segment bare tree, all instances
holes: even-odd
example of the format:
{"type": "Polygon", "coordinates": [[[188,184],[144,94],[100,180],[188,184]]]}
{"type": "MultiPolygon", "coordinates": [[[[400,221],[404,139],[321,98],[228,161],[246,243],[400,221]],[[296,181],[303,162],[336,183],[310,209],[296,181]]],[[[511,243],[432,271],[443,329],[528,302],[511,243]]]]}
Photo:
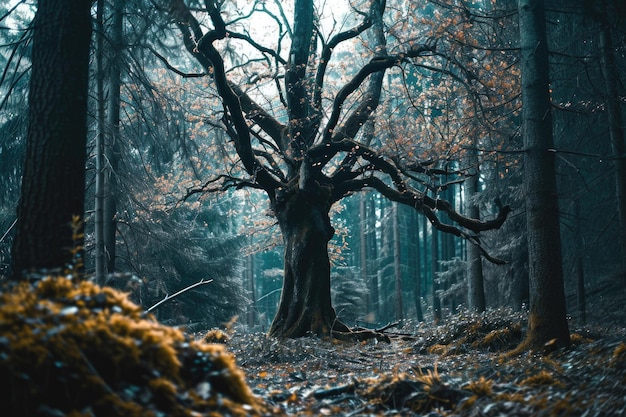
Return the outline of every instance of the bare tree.
{"type": "MultiPolygon", "coordinates": [[[[220,9],[222,2],[207,1],[203,11],[210,19],[213,28],[207,31],[183,0],[171,0],[170,13],[182,34],[187,49],[212,77],[224,107],[223,122],[236,151],[243,175],[224,174],[210,180],[190,193],[211,191],[217,188],[250,187],[262,190],[266,193],[282,234],[285,248],[283,289],[280,304],[269,333],[279,337],[299,337],[308,333],[337,335],[350,331],[337,318],[331,303],[328,243],[334,233],[329,213],[332,205],[346,196],[365,189],[374,189],[388,199],[414,208],[427,217],[435,229],[462,237],[480,246],[479,232],[500,227],[510,211],[506,206],[493,220],[481,221],[460,215],[448,201],[429,195],[429,189],[417,189],[419,174],[431,175],[427,165],[392,158],[367,141],[359,140],[363,125],[374,115],[381,100],[382,76],[388,69],[414,64],[432,57],[445,60],[445,54],[438,51],[434,41],[412,42],[393,54],[386,51],[382,26],[377,24],[385,10],[385,2],[373,0],[366,11],[354,10],[362,19],[353,28],[338,32],[328,39],[322,39],[312,0],[295,0],[292,27],[288,25],[282,33],[292,35],[287,59],[277,51],[264,47],[245,33],[231,31],[220,9]],[[242,40],[259,51],[263,61],[271,62],[283,109],[276,118],[239,84],[230,80],[223,52],[217,49],[219,44],[232,39],[242,40]],[[329,98],[323,94],[328,79],[327,68],[335,50],[341,43],[361,37],[367,31],[371,32],[371,59],[356,70],[354,74],[333,97],[330,105],[326,105],[329,98]],[[453,224],[442,222],[439,214],[444,212],[453,224]]],[[[265,2],[259,2],[254,8],[268,13],[265,2]]],[[[483,250],[483,255],[498,262],[483,250]]],[[[445,65],[455,66],[452,59],[445,65]]]]}

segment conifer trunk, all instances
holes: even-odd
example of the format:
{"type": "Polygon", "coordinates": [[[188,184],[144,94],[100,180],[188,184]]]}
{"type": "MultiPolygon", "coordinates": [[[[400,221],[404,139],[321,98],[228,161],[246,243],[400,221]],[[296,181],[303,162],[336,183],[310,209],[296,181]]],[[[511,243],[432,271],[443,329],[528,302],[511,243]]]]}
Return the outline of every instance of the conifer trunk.
{"type": "Polygon", "coordinates": [[[104,192],[104,217],[103,236],[106,258],[106,272],[110,274],[115,272],[117,223],[117,203],[119,188],[117,174],[120,155],[120,120],[122,55],[124,38],[123,28],[125,0],[115,0],[113,7],[112,31],[111,35],[112,49],[109,78],[109,88],[106,142],[105,146],[108,165],[105,177],[104,192]]]}
{"type": "MultiPolygon", "coordinates": [[[[486,308],[486,304],[484,288],[484,281],[482,265],[482,259],[479,248],[469,242],[466,242],[466,250],[468,297],[468,305],[470,310],[478,312],[483,312],[486,308]]],[[[472,167],[472,176],[467,179],[464,183],[466,215],[473,218],[480,218],[479,208],[472,199],[478,191],[479,185],[478,162],[478,156],[475,150],[470,150],[468,161],[470,167],[472,167]]]]}
{"type": "Polygon", "coordinates": [[[621,250],[622,268],[626,268],[626,147],[624,136],[624,130],[622,118],[621,99],[618,89],[619,76],[617,74],[611,30],[608,24],[604,24],[601,31],[600,36],[601,67],[605,83],[606,93],[606,104],[608,127],[614,159],[617,206],[619,229],[619,235],[621,250]]]}
{"type": "Polygon", "coordinates": [[[33,27],[32,67],[29,94],[29,120],[26,154],[18,213],[17,229],[12,251],[12,274],[14,279],[22,279],[24,271],[63,268],[80,260],[82,241],[82,226],[73,237],[72,223],[75,216],[81,219],[84,213],[86,145],[87,127],[86,123],[88,91],[88,71],[91,30],[90,2],[81,1],[39,0],[33,27]],[[72,253],[72,249],[79,249],[77,253],[72,253]]]}
{"type": "Polygon", "coordinates": [[[555,339],[558,346],[568,346],[570,342],[566,313],[557,192],[555,173],[555,157],[553,150],[553,141],[551,107],[549,91],[549,73],[547,40],[543,2],[539,0],[519,0],[520,39],[521,43],[522,95],[523,100],[522,123],[525,152],[524,157],[524,174],[526,197],[526,211],[529,260],[530,308],[528,332],[523,346],[532,349],[541,349],[545,343],[555,339]]]}

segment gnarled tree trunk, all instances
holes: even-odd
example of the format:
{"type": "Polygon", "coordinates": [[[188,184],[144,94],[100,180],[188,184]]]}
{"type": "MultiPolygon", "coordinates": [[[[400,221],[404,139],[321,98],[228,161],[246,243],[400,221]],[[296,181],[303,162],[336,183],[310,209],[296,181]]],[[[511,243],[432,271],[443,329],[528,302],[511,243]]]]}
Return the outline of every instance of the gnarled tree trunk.
{"type": "Polygon", "coordinates": [[[331,225],[329,216],[330,202],[330,191],[313,181],[307,186],[278,193],[273,203],[273,207],[281,229],[285,245],[283,289],[278,310],[268,334],[278,337],[300,337],[310,332],[319,335],[328,335],[332,330],[348,331],[346,326],[337,321],[336,314],[331,303],[330,278],[330,264],[328,252],[328,243],[334,234],[334,229],[331,225]]]}

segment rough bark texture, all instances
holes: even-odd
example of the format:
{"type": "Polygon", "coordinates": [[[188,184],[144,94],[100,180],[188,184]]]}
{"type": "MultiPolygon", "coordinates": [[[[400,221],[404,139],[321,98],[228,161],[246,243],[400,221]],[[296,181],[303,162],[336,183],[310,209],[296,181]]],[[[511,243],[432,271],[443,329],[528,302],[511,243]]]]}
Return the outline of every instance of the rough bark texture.
{"type": "Polygon", "coordinates": [[[60,268],[73,262],[72,247],[83,243],[72,240],[71,224],[73,215],[83,217],[84,209],[85,166],[86,154],[86,121],[89,49],[91,32],[90,1],[39,0],[34,25],[31,80],[29,94],[29,122],[26,156],[23,175],[21,197],[18,209],[18,222],[12,257],[12,274],[15,279],[21,279],[25,270],[60,268]]]}
{"type": "Polygon", "coordinates": [[[552,121],[549,88],[548,54],[543,1],[535,0],[519,0],[520,39],[522,52],[521,63],[522,74],[523,120],[523,134],[525,150],[524,166],[529,259],[530,302],[529,329],[524,345],[532,349],[540,349],[548,342],[556,339],[557,346],[568,346],[570,342],[566,311],[561,255],[559,216],[555,175],[555,154],[550,151],[553,147],[552,121]]]}
{"type": "Polygon", "coordinates": [[[103,233],[106,262],[106,272],[110,274],[115,272],[117,224],[117,202],[119,186],[117,177],[118,163],[121,155],[120,144],[120,120],[122,56],[124,47],[123,19],[126,0],[116,0],[113,5],[112,31],[111,35],[112,53],[110,65],[109,80],[108,84],[109,88],[107,122],[107,131],[105,148],[108,164],[105,175],[104,194],[104,222],[103,233]]]}
{"type": "MultiPolygon", "coordinates": [[[[479,312],[485,311],[486,306],[482,265],[482,259],[479,248],[477,246],[467,242],[466,246],[468,297],[468,304],[470,309],[479,312]]],[[[473,176],[469,177],[465,182],[465,204],[466,208],[465,215],[474,218],[479,218],[479,208],[472,200],[478,189],[478,170],[477,168],[472,171],[473,176]]],[[[475,150],[471,150],[469,158],[469,166],[474,167],[478,167],[478,158],[475,150]]]]}
{"type": "Polygon", "coordinates": [[[403,320],[404,316],[403,310],[402,287],[401,253],[400,246],[400,234],[398,206],[398,203],[392,203],[392,210],[393,245],[394,273],[394,300],[395,320],[403,320]]]}
{"type": "Polygon", "coordinates": [[[606,105],[608,126],[612,149],[615,157],[614,162],[618,218],[619,224],[619,234],[621,249],[622,267],[626,268],[626,145],[624,139],[624,129],[622,120],[621,99],[618,89],[618,83],[619,77],[617,73],[612,36],[610,28],[606,23],[601,30],[600,37],[601,67],[606,86],[606,105]]]}
{"type": "Polygon", "coordinates": [[[269,335],[279,337],[300,337],[308,333],[327,335],[333,330],[345,332],[349,329],[336,320],[336,314],[331,304],[330,279],[330,264],[327,246],[335,231],[330,223],[329,210],[330,191],[312,181],[303,188],[297,188],[277,194],[273,207],[281,229],[285,247],[284,266],[284,280],[279,308],[270,329],[269,335]]]}
{"type": "Polygon", "coordinates": [[[106,114],[104,84],[104,42],[105,38],[104,33],[104,0],[97,0],[96,11],[96,42],[95,50],[96,72],[96,100],[97,112],[96,116],[97,128],[97,132],[94,151],[95,157],[95,167],[96,171],[95,180],[94,225],[95,253],[95,282],[99,285],[104,284],[105,268],[105,251],[103,231],[104,229],[104,197],[105,135],[105,124],[106,114]]]}
{"type": "Polygon", "coordinates": [[[441,301],[438,294],[439,286],[437,279],[437,273],[439,269],[439,231],[435,230],[435,228],[431,228],[431,266],[432,286],[431,297],[432,295],[433,320],[436,325],[442,319],[441,307],[441,301]]]}

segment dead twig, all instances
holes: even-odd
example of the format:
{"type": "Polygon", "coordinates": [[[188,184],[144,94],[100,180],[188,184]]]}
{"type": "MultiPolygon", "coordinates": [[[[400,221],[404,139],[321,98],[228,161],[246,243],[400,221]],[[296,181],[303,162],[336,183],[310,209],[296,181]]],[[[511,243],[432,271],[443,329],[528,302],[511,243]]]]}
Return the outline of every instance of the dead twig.
{"type": "Polygon", "coordinates": [[[213,279],[207,280],[202,279],[202,280],[182,289],[175,293],[171,295],[166,295],[163,299],[152,306],[143,312],[142,316],[145,316],[166,302],[171,300],[180,295],[184,293],[201,285],[212,283],[213,279]]]}

